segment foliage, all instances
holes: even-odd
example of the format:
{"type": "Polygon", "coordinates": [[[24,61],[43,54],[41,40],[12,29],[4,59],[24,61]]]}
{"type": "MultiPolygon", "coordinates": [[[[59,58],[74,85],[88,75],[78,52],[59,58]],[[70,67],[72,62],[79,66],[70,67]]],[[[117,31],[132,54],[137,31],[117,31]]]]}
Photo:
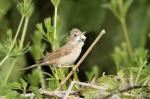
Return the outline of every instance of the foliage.
{"type": "Polygon", "coordinates": [[[122,47],[117,47],[116,46],[115,51],[113,54],[113,58],[117,68],[117,75],[104,75],[101,77],[95,79],[94,82],[92,81],[93,84],[99,85],[107,89],[105,90],[100,91],[95,89],[84,87],[81,91],[84,96],[88,99],[99,97],[104,98],[102,97],[108,96],[110,97],[116,94],[119,98],[120,97],[127,99],[132,97],[131,96],[127,96],[121,92],[124,90],[136,98],[140,98],[144,97],[144,99],[149,98],[148,94],[150,93],[145,90],[148,90],[150,89],[148,88],[145,89],[144,86],[149,86],[150,79],[149,74],[150,76],[149,69],[150,71],[150,66],[148,62],[147,50],[141,48],[137,49],[136,50],[133,54],[132,60],[131,58],[129,61],[129,55],[128,57],[127,49],[125,44],[122,44],[122,47]],[[142,87],[138,89],[134,89],[134,88],[128,91],[132,86],[140,86],[142,87]]]}
{"type": "MultiPolygon", "coordinates": [[[[75,86],[72,90],[79,91],[82,96],[87,99],[98,98],[111,97],[116,97],[128,99],[129,98],[150,98],[149,85],[150,87],[150,77],[149,50],[145,48],[146,42],[147,37],[149,40],[150,35],[147,35],[149,25],[150,17],[150,9],[149,5],[147,4],[148,0],[143,1],[137,0],[138,1],[128,0],[110,0],[109,2],[101,0],[100,1],[96,0],[87,2],[86,0],[77,1],[77,6],[75,5],[75,1],[59,0],[52,0],[50,1],[54,8],[54,17],[41,18],[42,22],[38,22],[37,25],[33,24],[32,21],[33,20],[32,15],[34,10],[38,13],[37,9],[33,7],[35,3],[31,0],[22,0],[18,3],[17,8],[21,16],[21,18],[17,29],[13,28],[9,29],[9,25],[0,26],[2,38],[0,42],[0,85],[0,97],[4,97],[7,99],[20,99],[25,96],[28,92],[34,93],[37,98],[41,99],[43,96],[40,92],[40,88],[47,89],[53,91],[61,86],[60,82],[63,81],[69,72],[69,68],[61,68],[59,69],[54,66],[49,66],[47,70],[51,73],[45,71],[42,67],[38,67],[32,70],[29,74],[17,72],[26,64],[26,58],[25,60],[26,53],[30,53],[33,58],[35,62],[42,57],[43,57],[46,50],[51,48],[51,51],[57,50],[61,44],[65,42],[66,36],[67,35],[62,33],[71,27],[75,26],[80,27],[89,31],[97,31],[96,29],[100,27],[104,27],[109,30],[109,25],[114,25],[114,19],[116,18],[120,24],[115,24],[115,27],[111,28],[109,32],[118,32],[119,34],[108,35],[108,40],[102,45],[101,50],[107,51],[111,52],[110,53],[101,53],[98,48],[96,55],[92,53],[91,58],[86,60],[82,67],[87,66],[93,66],[90,71],[79,71],[79,73],[83,72],[86,76],[80,78],[87,78],[88,82],[97,85],[104,87],[107,90],[99,90],[87,87],[79,86],[75,86]],[[34,34],[32,34],[33,28],[31,32],[31,42],[26,43],[25,41],[29,37],[28,31],[32,25],[36,27],[34,34]],[[104,49],[103,46],[109,44],[109,42],[111,46],[113,40],[117,40],[118,45],[114,47],[114,52],[110,47],[110,46],[104,49]],[[95,61],[99,61],[101,65],[109,63],[109,70],[107,67],[104,71],[101,67],[99,70],[99,68],[95,61]],[[137,2],[144,2],[145,4],[139,8],[135,7],[136,9],[135,13],[132,13],[137,2]],[[116,73],[112,75],[107,75],[107,71],[111,71],[114,70],[113,65],[115,65],[116,73]],[[111,11],[115,18],[111,17],[106,17],[112,14],[108,12],[104,8],[108,9],[111,11]],[[146,12],[144,21],[141,15],[142,11],[146,12]],[[100,70],[106,72],[106,73],[101,76],[100,70]],[[108,57],[111,54],[111,60],[114,64],[110,62],[108,57]],[[69,8],[66,9],[63,4],[68,4],[67,7],[69,8]],[[61,9],[58,15],[58,10],[59,6],[61,9]],[[101,4],[103,8],[99,9],[101,4]],[[132,14],[135,18],[133,21],[132,14]],[[141,22],[140,26],[136,25],[141,22]],[[82,5],[86,3],[88,5],[82,5]],[[69,17],[70,14],[73,17],[69,17]],[[124,40],[121,40],[123,36],[124,40]],[[4,29],[6,32],[3,33],[4,29]],[[145,5],[149,7],[146,8],[145,5]],[[121,31],[123,34],[122,36],[121,31]]],[[[5,18],[5,15],[10,8],[12,4],[12,0],[5,0],[4,2],[0,1],[0,5],[5,4],[5,9],[2,5],[0,8],[0,22],[7,24],[7,18],[5,18]]],[[[75,72],[73,76],[62,88],[64,91],[68,89],[68,83],[74,80],[79,81],[80,76],[78,76],[78,72],[75,72]]],[[[94,33],[90,33],[88,37],[89,41],[93,37],[94,33]]]]}
{"type": "Polygon", "coordinates": [[[24,0],[17,5],[19,12],[23,15],[21,16],[30,17],[32,15],[33,11],[33,5],[31,0],[24,0]]]}

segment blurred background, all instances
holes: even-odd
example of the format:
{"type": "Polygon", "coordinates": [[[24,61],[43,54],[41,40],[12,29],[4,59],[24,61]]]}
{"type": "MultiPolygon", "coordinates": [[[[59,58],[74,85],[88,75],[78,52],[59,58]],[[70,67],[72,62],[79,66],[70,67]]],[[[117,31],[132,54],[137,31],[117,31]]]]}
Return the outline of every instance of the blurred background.
{"type": "MultiPolygon", "coordinates": [[[[84,61],[80,67],[79,70],[79,75],[85,75],[85,71],[89,71],[95,66],[97,66],[101,75],[104,71],[107,74],[114,74],[116,73],[116,69],[112,58],[112,54],[116,46],[119,46],[124,42],[123,31],[121,27],[120,23],[113,13],[108,9],[106,9],[103,5],[107,4],[110,0],[61,0],[60,4],[58,8],[58,18],[59,24],[58,35],[63,35],[69,33],[69,31],[73,28],[77,28],[81,30],[82,31],[87,31],[86,36],[88,37],[87,38],[82,54],[84,53],[97,36],[101,29],[105,29],[106,33],[88,56],[84,61]]],[[[150,49],[149,45],[150,41],[148,35],[150,31],[150,0],[133,0],[133,1],[129,9],[126,17],[126,21],[129,34],[130,41],[133,48],[143,47],[147,49],[150,49]]],[[[11,28],[13,31],[13,33],[15,33],[17,29],[21,16],[16,7],[18,0],[0,0],[0,41],[5,39],[7,29],[11,28]]],[[[39,22],[43,22],[45,18],[49,17],[53,18],[54,12],[54,8],[50,1],[51,0],[33,0],[34,5],[35,7],[34,12],[29,22],[29,25],[26,37],[25,42],[32,42],[32,37],[36,28],[36,24],[39,22]]],[[[26,53],[25,58],[21,59],[23,61],[19,61],[19,64],[24,64],[25,67],[34,63],[33,57],[30,53],[26,53]]],[[[82,76],[81,80],[85,80],[87,79],[83,76],[82,76]]],[[[4,68],[9,68],[9,64],[4,68]]],[[[46,50],[50,51],[50,48],[46,50]]]]}

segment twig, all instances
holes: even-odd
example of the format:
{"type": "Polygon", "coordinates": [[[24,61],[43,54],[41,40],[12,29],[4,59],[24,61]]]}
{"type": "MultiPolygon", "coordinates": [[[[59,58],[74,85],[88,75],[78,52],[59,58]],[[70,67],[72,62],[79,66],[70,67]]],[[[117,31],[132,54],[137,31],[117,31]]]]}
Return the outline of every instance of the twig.
{"type": "Polygon", "coordinates": [[[104,97],[103,99],[106,99],[110,97],[115,94],[119,93],[123,93],[134,89],[145,88],[146,88],[150,87],[150,86],[146,86],[137,85],[133,86],[132,86],[126,89],[120,90],[112,93],[104,97]]]}
{"type": "Polygon", "coordinates": [[[76,81],[72,81],[68,89],[65,94],[64,98],[62,99],[67,99],[69,94],[70,94],[72,87],[73,89],[74,84],[78,84],[78,85],[90,87],[95,89],[102,90],[106,90],[106,88],[92,84],[88,83],[80,82],[76,81]]]}
{"type": "Polygon", "coordinates": [[[129,58],[133,57],[132,56],[133,51],[129,37],[128,31],[127,28],[126,21],[124,20],[120,20],[123,31],[125,40],[127,45],[128,55],[129,53],[129,58]]]}
{"type": "Polygon", "coordinates": [[[62,98],[64,96],[62,92],[56,91],[52,92],[54,91],[42,90],[39,92],[43,95],[51,97],[54,96],[52,97],[62,98]]]}
{"type": "Polygon", "coordinates": [[[136,95],[135,95],[128,93],[123,93],[123,96],[131,97],[132,98],[136,98],[136,95]]]}
{"type": "Polygon", "coordinates": [[[105,32],[104,28],[99,34],[95,40],[84,54],[75,66],[76,67],[73,67],[71,71],[67,76],[61,83],[60,86],[55,90],[57,90],[67,82],[67,81],[73,74],[80,65],[91,51],[92,51],[93,48],[100,39],[105,33],[105,32]]]}
{"type": "MultiPolygon", "coordinates": [[[[52,97],[57,97],[59,99],[59,98],[62,99],[64,96],[66,92],[67,91],[51,91],[43,89],[38,90],[40,91],[40,92],[43,96],[52,97]]],[[[21,94],[22,99],[23,98],[26,98],[35,99],[35,94],[33,93],[28,93],[24,94],[21,94]]],[[[72,98],[77,99],[83,99],[81,98],[77,98],[76,95],[77,93],[78,95],[78,91],[72,91],[69,93],[73,96],[68,97],[68,99],[74,99],[72,98]]],[[[0,99],[2,98],[3,97],[0,97],[0,99]]],[[[2,99],[5,99],[5,96],[4,98],[2,99]]]]}
{"type": "MultiPolygon", "coordinates": [[[[40,90],[40,93],[43,95],[50,97],[56,97],[62,99],[64,96],[66,92],[67,91],[52,91],[44,90],[40,90]]],[[[78,93],[78,91],[71,91],[69,92],[73,95],[71,96],[69,96],[68,99],[82,99],[84,98],[79,98],[74,95],[78,93]]]]}
{"type": "Polygon", "coordinates": [[[25,94],[21,94],[22,99],[23,98],[27,98],[34,99],[35,95],[34,93],[29,93],[25,94]]]}

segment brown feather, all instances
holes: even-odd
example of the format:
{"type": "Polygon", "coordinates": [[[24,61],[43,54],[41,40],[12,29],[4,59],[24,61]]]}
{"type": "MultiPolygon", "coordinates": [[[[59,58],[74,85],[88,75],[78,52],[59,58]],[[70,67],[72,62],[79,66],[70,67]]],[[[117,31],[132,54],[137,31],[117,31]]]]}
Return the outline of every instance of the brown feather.
{"type": "Polygon", "coordinates": [[[63,56],[67,55],[67,54],[71,53],[72,50],[67,48],[61,48],[53,52],[49,53],[47,53],[47,54],[44,58],[39,60],[39,64],[40,63],[48,61],[51,61],[63,56]]]}

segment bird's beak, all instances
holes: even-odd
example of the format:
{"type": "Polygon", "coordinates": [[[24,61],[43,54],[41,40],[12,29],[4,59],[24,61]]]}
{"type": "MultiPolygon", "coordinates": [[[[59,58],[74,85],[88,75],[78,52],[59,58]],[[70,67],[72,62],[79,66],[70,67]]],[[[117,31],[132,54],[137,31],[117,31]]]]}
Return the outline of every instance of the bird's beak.
{"type": "Polygon", "coordinates": [[[81,33],[83,34],[83,35],[87,32],[85,31],[81,33]]]}

